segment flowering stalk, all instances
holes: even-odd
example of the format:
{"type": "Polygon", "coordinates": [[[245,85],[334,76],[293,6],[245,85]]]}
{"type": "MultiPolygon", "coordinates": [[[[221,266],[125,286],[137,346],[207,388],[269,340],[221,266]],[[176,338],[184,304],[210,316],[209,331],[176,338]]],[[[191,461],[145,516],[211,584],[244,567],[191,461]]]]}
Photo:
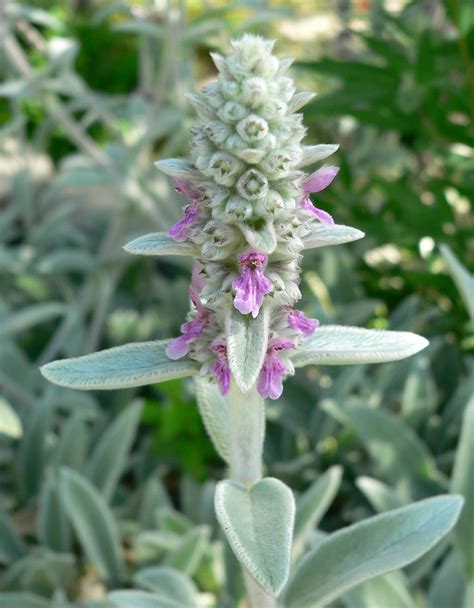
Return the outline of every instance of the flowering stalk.
{"type": "MultiPolygon", "coordinates": [[[[166,234],[156,233],[135,239],[124,248],[131,253],[146,255],[191,255],[195,260],[190,290],[191,310],[181,328],[181,335],[171,340],[131,344],[79,358],[53,362],[42,368],[42,373],[56,384],[83,389],[100,389],[138,386],[172,378],[195,376],[200,411],[214,445],[229,466],[231,479],[218,483],[215,499],[216,513],[233,550],[244,567],[248,593],[253,607],[272,607],[287,582],[290,566],[295,505],[291,490],[274,478],[261,479],[264,430],[264,398],[279,399],[286,379],[298,367],[310,364],[347,364],[391,361],[407,357],[425,347],[428,341],[409,332],[390,332],[320,324],[296,308],[300,293],[300,263],[304,249],[344,243],[361,238],[364,234],[354,228],[338,225],[326,211],[315,206],[310,197],[330,186],[339,168],[327,165],[308,173],[304,168],[325,159],[338,149],[335,144],[303,145],[305,130],[299,109],[313,97],[308,93],[296,93],[293,80],[286,74],[292,61],[277,59],[272,53],[273,42],[247,35],[232,43],[233,51],[228,58],[212,54],[219,73],[218,81],[205,86],[201,95],[188,96],[200,119],[191,132],[190,160],[161,160],[156,165],[173,179],[178,192],[187,199],[182,218],[166,234]]],[[[294,582],[287,593],[296,595],[294,582]]]]}

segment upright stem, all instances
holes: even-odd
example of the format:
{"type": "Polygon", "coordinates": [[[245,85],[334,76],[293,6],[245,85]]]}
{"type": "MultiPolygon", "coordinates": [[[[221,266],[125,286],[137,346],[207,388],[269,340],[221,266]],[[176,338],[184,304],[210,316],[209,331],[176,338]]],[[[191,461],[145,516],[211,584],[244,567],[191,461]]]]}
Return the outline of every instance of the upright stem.
{"type": "MultiPolygon", "coordinates": [[[[228,397],[229,401],[230,437],[230,479],[248,486],[258,482],[262,476],[262,456],[265,431],[265,420],[264,401],[258,393],[255,387],[247,393],[242,393],[232,377],[231,386],[228,397]]],[[[244,579],[251,608],[276,608],[276,600],[265,591],[248,573],[244,571],[244,579]]]]}

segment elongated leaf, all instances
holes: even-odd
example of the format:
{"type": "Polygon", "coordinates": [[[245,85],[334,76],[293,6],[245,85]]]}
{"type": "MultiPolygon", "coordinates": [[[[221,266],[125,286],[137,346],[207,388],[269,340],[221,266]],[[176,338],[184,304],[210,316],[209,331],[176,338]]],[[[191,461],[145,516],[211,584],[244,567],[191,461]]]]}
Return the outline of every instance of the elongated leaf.
{"type": "Polygon", "coordinates": [[[460,552],[454,550],[447,555],[433,577],[432,581],[428,594],[427,608],[433,608],[462,607],[469,608],[472,603],[464,602],[465,590],[465,580],[462,559],[460,552]]]}
{"type": "Polygon", "coordinates": [[[145,528],[151,528],[156,525],[155,514],[158,509],[165,507],[171,508],[171,502],[160,480],[156,477],[151,477],[147,482],[144,487],[138,515],[138,519],[141,525],[145,528]]]}
{"type": "Polygon", "coordinates": [[[196,377],[195,380],[196,394],[199,410],[207,432],[212,440],[214,446],[221,457],[227,462],[229,462],[229,407],[227,398],[221,394],[217,385],[213,384],[206,378],[196,377]]]}
{"type": "Polygon", "coordinates": [[[64,313],[66,309],[65,304],[54,302],[37,304],[24,308],[10,316],[4,321],[0,327],[0,336],[13,334],[27,330],[36,325],[50,320],[64,313]]]}
{"type": "Polygon", "coordinates": [[[440,248],[444,258],[448,266],[451,275],[462,297],[471,319],[474,320],[474,278],[462,264],[447,245],[442,245],[440,248]]]}
{"type": "Polygon", "coordinates": [[[324,515],[331,504],[339,488],[342,476],[342,468],[339,466],[332,466],[325,474],[320,477],[297,499],[296,506],[296,510],[294,536],[294,544],[301,542],[309,531],[316,527],[324,515]]]}
{"type": "Polygon", "coordinates": [[[55,361],[42,367],[41,372],[48,380],[58,385],[81,390],[92,390],[121,388],[145,385],[195,374],[198,367],[196,363],[187,358],[176,361],[168,359],[165,350],[169,340],[162,340],[138,343],[132,343],[76,358],[55,361]]]}
{"type": "Polygon", "coordinates": [[[412,355],[426,347],[429,343],[425,338],[410,332],[399,332],[380,330],[371,330],[362,328],[327,325],[317,329],[314,335],[302,342],[298,352],[293,358],[293,362],[296,367],[300,367],[311,364],[326,365],[334,365],[376,363],[386,362],[399,360],[412,355]]]}
{"type": "Polygon", "coordinates": [[[366,235],[363,232],[355,228],[337,224],[331,225],[315,224],[311,234],[305,237],[303,240],[304,249],[310,249],[332,245],[342,244],[361,239],[366,235]]]}
{"type": "Polygon", "coordinates": [[[136,434],[142,411],[142,404],[132,404],[117,417],[100,439],[93,452],[86,468],[86,475],[102,494],[108,503],[111,499],[119,479],[127,462],[129,452],[136,434]]]}
{"type": "Polygon", "coordinates": [[[26,547],[23,541],[14,527],[8,515],[0,505],[0,563],[10,563],[23,556],[26,551],[26,547]]]}
{"type": "Polygon", "coordinates": [[[279,480],[272,478],[265,478],[248,488],[236,482],[228,481],[221,482],[216,486],[215,505],[217,517],[236,556],[255,580],[269,593],[275,597],[279,594],[286,582],[289,574],[295,507],[291,490],[279,480]]]}
{"type": "Polygon", "coordinates": [[[168,255],[191,256],[196,255],[197,251],[196,247],[191,242],[177,242],[165,233],[151,233],[137,238],[131,241],[124,246],[124,250],[132,254],[151,256],[156,255],[168,255]]]}
{"type": "Polygon", "coordinates": [[[357,477],[356,484],[357,486],[362,492],[375,510],[380,513],[404,506],[404,499],[397,494],[396,490],[377,480],[366,476],[357,477]]]}
{"type": "Polygon", "coordinates": [[[408,590],[405,578],[400,572],[394,572],[387,575],[375,578],[364,583],[346,593],[342,599],[347,608],[380,608],[384,607],[403,608],[416,608],[416,605],[408,590]]]}
{"type": "Polygon", "coordinates": [[[103,498],[91,483],[74,471],[64,468],[60,473],[60,484],[61,500],[77,535],[79,541],[84,551],[103,579],[116,583],[123,578],[124,566],[121,551],[119,535],[114,518],[103,498]]]}
{"type": "Polygon", "coordinates": [[[41,597],[27,592],[4,592],[0,594],[0,608],[50,608],[50,605],[48,601],[41,597]]]}
{"type": "Polygon", "coordinates": [[[166,160],[161,160],[154,163],[156,167],[164,173],[176,179],[188,180],[199,175],[193,166],[187,161],[179,159],[164,159],[166,160]]]}
{"type": "Polygon", "coordinates": [[[37,527],[38,532],[38,536],[42,544],[54,551],[61,552],[70,552],[72,543],[72,530],[64,507],[60,497],[60,490],[58,481],[55,477],[51,476],[42,487],[39,504],[37,527]]]}
{"type": "Polygon", "coordinates": [[[62,428],[59,440],[51,456],[50,464],[51,468],[58,468],[61,466],[66,466],[82,473],[88,451],[88,444],[89,440],[88,433],[88,427],[81,414],[76,411],[67,421],[62,428]]]}
{"type": "Polygon", "coordinates": [[[16,413],[7,401],[0,397],[0,434],[3,434],[12,438],[19,438],[23,433],[21,422],[16,413]]]}
{"type": "Polygon", "coordinates": [[[464,508],[455,531],[456,539],[462,554],[465,568],[468,578],[474,578],[474,397],[472,397],[466,409],[462,425],[461,435],[457,449],[452,481],[451,490],[464,496],[465,502],[464,508]]]}
{"type": "Polygon", "coordinates": [[[255,319],[250,315],[243,315],[234,308],[229,311],[226,320],[227,351],[230,369],[240,390],[244,393],[249,391],[255,383],[263,363],[267,348],[268,339],[269,313],[267,307],[263,306],[255,319]]]}
{"type": "Polygon", "coordinates": [[[302,608],[323,606],[362,582],[403,567],[421,556],[450,531],[457,521],[462,505],[462,498],[458,496],[443,495],[421,501],[393,511],[373,517],[332,534],[324,540],[302,560],[287,588],[285,594],[286,605],[290,608],[302,608]]]}
{"type": "Polygon", "coordinates": [[[165,562],[167,566],[174,568],[183,572],[190,576],[194,574],[199,566],[204,555],[208,542],[210,532],[208,526],[200,526],[189,531],[182,539],[177,547],[172,552],[167,555],[165,562]]]}
{"type": "Polygon", "coordinates": [[[337,151],[340,145],[334,144],[317,144],[319,145],[305,146],[303,148],[303,157],[302,161],[298,165],[300,168],[327,158],[337,151]]]}
{"type": "Polygon", "coordinates": [[[405,425],[399,418],[384,410],[361,405],[353,405],[343,409],[360,438],[362,443],[369,452],[379,470],[394,483],[398,484],[402,499],[422,497],[440,477],[433,458],[411,428],[405,425]]]}
{"type": "Polygon", "coordinates": [[[170,567],[162,566],[160,567],[152,567],[146,568],[137,572],[134,577],[134,581],[135,585],[160,597],[164,600],[176,602],[176,606],[192,606],[197,605],[197,591],[191,580],[181,572],[170,567]]]}

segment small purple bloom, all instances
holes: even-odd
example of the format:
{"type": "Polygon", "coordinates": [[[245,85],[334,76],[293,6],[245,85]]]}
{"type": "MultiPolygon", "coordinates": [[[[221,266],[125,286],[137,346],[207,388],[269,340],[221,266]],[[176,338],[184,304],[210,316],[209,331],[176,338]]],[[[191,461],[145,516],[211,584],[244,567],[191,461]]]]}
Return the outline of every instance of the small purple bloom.
{"type": "Polygon", "coordinates": [[[288,307],[288,325],[293,329],[300,331],[304,336],[308,336],[312,335],[319,325],[319,321],[317,319],[313,319],[309,318],[301,311],[288,307]]]}
{"type": "Polygon", "coordinates": [[[263,266],[267,261],[267,256],[262,253],[252,251],[238,257],[241,268],[240,275],[233,281],[232,285],[236,293],[234,300],[234,306],[243,314],[252,313],[253,318],[257,317],[265,295],[271,292],[272,288],[272,283],[264,274],[263,266]]]}
{"type": "Polygon", "coordinates": [[[217,358],[210,370],[217,382],[222,395],[226,395],[229,391],[230,387],[231,374],[227,358],[227,349],[224,343],[219,342],[210,346],[211,350],[217,354],[217,358]]]}
{"type": "Polygon", "coordinates": [[[192,272],[191,286],[195,293],[200,294],[205,285],[205,282],[202,276],[201,271],[203,270],[203,266],[197,261],[194,265],[192,272]]]}
{"type": "Polygon", "coordinates": [[[316,193],[322,191],[330,185],[339,171],[339,167],[335,166],[323,166],[310,175],[303,181],[302,188],[305,193],[316,193]]]}
{"type": "Polygon", "coordinates": [[[283,377],[288,370],[281,360],[279,355],[279,351],[294,348],[293,342],[277,338],[270,341],[264,361],[257,382],[257,388],[260,395],[264,398],[276,399],[279,398],[283,390],[283,377]]]}
{"type": "Polygon", "coordinates": [[[184,180],[174,179],[176,191],[180,194],[189,198],[192,200],[198,200],[200,196],[199,193],[190,186],[189,183],[184,180]]]}
{"type": "Polygon", "coordinates": [[[179,359],[186,355],[189,351],[191,343],[199,336],[209,320],[209,311],[203,306],[197,293],[191,287],[189,290],[189,296],[196,308],[198,314],[196,318],[182,324],[180,328],[182,335],[172,340],[168,345],[166,349],[166,353],[169,358],[175,360],[179,359]]]}
{"type": "Polygon", "coordinates": [[[172,237],[175,241],[180,242],[185,241],[188,236],[189,229],[199,217],[199,207],[197,201],[194,201],[184,207],[184,211],[183,218],[171,227],[168,231],[168,235],[172,237]]]}
{"type": "Polygon", "coordinates": [[[334,221],[330,214],[314,206],[311,201],[309,194],[320,192],[329,186],[336,176],[340,168],[336,166],[324,166],[317,170],[303,181],[302,186],[303,191],[305,194],[301,201],[302,208],[312,213],[325,225],[333,225],[334,221]]]}

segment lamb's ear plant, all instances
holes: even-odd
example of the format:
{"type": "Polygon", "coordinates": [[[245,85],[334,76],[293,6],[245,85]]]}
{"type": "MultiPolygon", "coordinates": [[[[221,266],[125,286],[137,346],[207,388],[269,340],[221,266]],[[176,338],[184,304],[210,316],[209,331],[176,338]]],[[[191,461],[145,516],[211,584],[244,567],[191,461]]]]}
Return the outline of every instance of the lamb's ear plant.
{"type": "MultiPolygon", "coordinates": [[[[201,94],[188,96],[200,119],[191,132],[190,159],[160,160],[156,165],[173,179],[177,189],[187,200],[182,219],[167,232],[143,236],[124,246],[132,254],[192,256],[195,260],[190,289],[191,310],[178,338],[130,344],[82,357],[52,362],[41,369],[44,376],[55,384],[78,389],[111,389],[143,385],[193,375],[200,412],[212,441],[229,468],[229,479],[218,484],[215,496],[215,511],[232,549],[243,567],[250,605],[260,608],[275,606],[304,607],[325,605],[359,583],[402,567],[421,556],[451,530],[458,517],[462,501],[458,496],[441,496],[393,510],[334,533],[312,547],[294,567],[290,578],[292,554],[301,554],[302,535],[317,518],[323,497],[318,496],[299,503],[295,536],[299,551],[293,551],[295,504],[292,492],[283,482],[270,477],[262,478],[262,453],[265,431],[264,399],[276,399],[281,395],[285,378],[304,366],[378,363],[403,359],[425,348],[427,341],[416,334],[320,324],[294,307],[300,298],[300,263],[304,250],[354,241],[364,236],[358,229],[336,224],[328,213],[314,205],[309,196],[330,186],[339,168],[326,164],[313,171],[308,168],[329,157],[338,147],[331,144],[303,145],[305,130],[299,109],[314,97],[311,93],[296,93],[293,80],[287,75],[292,60],[279,60],[272,53],[273,42],[247,34],[232,44],[232,53],[228,58],[212,54],[219,73],[218,81],[205,86],[201,94]]],[[[330,492],[336,493],[340,471],[330,492]]]]}

